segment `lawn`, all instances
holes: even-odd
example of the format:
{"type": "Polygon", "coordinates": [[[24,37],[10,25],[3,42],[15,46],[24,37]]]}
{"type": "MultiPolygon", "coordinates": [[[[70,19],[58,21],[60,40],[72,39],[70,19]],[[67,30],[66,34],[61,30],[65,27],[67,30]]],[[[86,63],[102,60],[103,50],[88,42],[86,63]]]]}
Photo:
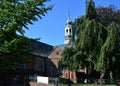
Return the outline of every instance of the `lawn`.
{"type": "MultiPolygon", "coordinates": [[[[100,85],[90,84],[81,84],[77,85],[71,85],[74,86],[102,86],[100,85]]],[[[103,86],[118,86],[116,85],[101,85],[103,86]]]]}
{"type": "MultiPolygon", "coordinates": [[[[102,86],[100,85],[90,84],[71,84],[71,86],[100,86],[102,86]]],[[[102,85],[103,86],[118,86],[114,84],[115,85],[110,84],[112,85],[109,85],[105,84],[107,85],[102,85]]],[[[66,84],[62,85],[64,84],[60,85],[57,86],[69,86],[66,84]]]]}

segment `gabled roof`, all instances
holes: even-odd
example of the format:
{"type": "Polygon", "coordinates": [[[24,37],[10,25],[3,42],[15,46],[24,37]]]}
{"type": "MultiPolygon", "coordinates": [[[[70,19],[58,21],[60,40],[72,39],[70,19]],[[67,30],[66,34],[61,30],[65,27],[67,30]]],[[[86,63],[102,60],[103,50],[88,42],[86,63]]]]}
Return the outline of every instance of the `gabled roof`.
{"type": "Polygon", "coordinates": [[[59,48],[59,50],[63,51],[65,47],[71,47],[73,45],[67,44],[63,44],[55,46],[50,45],[42,42],[36,41],[33,43],[32,42],[32,46],[36,49],[31,53],[34,55],[45,57],[48,57],[51,53],[52,55],[53,50],[54,52],[56,48],[59,48]]]}
{"type": "Polygon", "coordinates": [[[48,57],[50,53],[54,50],[54,47],[52,45],[46,44],[38,41],[36,42],[35,42],[31,45],[34,46],[35,50],[31,53],[38,56],[48,57]]]}
{"type": "Polygon", "coordinates": [[[54,58],[60,59],[61,57],[62,50],[58,47],[55,47],[51,54],[47,57],[49,58],[53,58],[56,59],[54,58]]]}
{"type": "Polygon", "coordinates": [[[55,47],[61,48],[59,49],[64,50],[65,47],[69,48],[72,47],[72,44],[63,44],[55,46],[55,47]]]}

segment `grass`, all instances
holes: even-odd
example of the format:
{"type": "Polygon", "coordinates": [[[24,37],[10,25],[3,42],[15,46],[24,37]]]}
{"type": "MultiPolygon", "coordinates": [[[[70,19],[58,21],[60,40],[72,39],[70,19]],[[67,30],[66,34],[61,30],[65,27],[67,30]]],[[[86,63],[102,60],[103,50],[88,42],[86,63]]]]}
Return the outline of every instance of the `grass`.
{"type": "MultiPolygon", "coordinates": [[[[90,84],[71,84],[71,86],[102,86],[100,85],[90,84]]],[[[107,85],[101,85],[103,86],[118,86],[114,84],[109,85],[105,84],[107,85]]],[[[61,85],[57,85],[60,86],[69,86],[67,84],[63,84],[61,85]]]]}
{"type": "MultiPolygon", "coordinates": [[[[73,86],[102,86],[100,85],[90,84],[78,84],[74,85],[70,85],[73,86]]],[[[103,86],[118,86],[116,85],[101,85],[103,86]]]]}
{"type": "MultiPolygon", "coordinates": [[[[102,86],[100,85],[90,84],[83,84],[79,85],[74,85],[77,86],[102,86]]],[[[116,85],[101,85],[103,86],[118,86],[116,85]]]]}

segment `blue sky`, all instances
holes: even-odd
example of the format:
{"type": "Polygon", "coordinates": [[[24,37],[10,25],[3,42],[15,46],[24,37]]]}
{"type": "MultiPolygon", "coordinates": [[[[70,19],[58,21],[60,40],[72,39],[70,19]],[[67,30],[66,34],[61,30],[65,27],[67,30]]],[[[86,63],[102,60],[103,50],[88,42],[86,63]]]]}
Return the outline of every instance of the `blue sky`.
{"type": "MultiPolygon", "coordinates": [[[[68,10],[70,10],[70,17],[73,22],[76,18],[85,14],[85,1],[87,0],[52,0],[45,5],[54,5],[53,9],[50,11],[44,16],[43,16],[42,20],[38,19],[40,20],[36,22],[35,21],[33,25],[29,25],[29,30],[26,30],[26,34],[24,34],[30,38],[40,38],[39,42],[40,41],[51,45],[59,45],[64,43],[64,32],[65,24],[68,18],[68,10]]],[[[95,4],[96,7],[101,6],[105,7],[110,5],[114,5],[115,6],[119,9],[120,9],[120,0],[94,0],[95,4]]]]}

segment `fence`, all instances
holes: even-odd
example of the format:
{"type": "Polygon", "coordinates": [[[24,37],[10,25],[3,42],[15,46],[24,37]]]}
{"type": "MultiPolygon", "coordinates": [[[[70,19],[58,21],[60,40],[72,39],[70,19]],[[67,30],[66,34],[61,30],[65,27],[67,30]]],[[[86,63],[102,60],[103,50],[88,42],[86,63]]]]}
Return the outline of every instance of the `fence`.
{"type": "MultiPolygon", "coordinates": [[[[90,78],[88,79],[77,79],[77,84],[99,84],[103,83],[104,84],[118,84],[116,85],[120,86],[120,79],[104,79],[100,80],[102,79],[97,79],[91,78],[93,79],[90,78]],[[86,81],[85,82],[85,80],[86,80],[86,81]]],[[[57,78],[50,78],[49,80],[49,84],[56,84],[54,85],[63,84],[76,84],[74,83],[71,81],[68,80],[70,79],[57,78]]]]}
{"type": "MultiPolygon", "coordinates": [[[[38,85],[37,81],[34,80],[32,81],[27,82],[29,81],[26,82],[25,81],[23,82],[24,81],[11,80],[13,81],[9,80],[0,80],[0,86],[57,86],[61,84],[70,84],[68,83],[73,84],[75,84],[73,82],[69,82],[69,79],[57,78],[49,78],[49,85],[41,84],[39,83],[38,85]]],[[[115,80],[113,79],[102,79],[102,81],[99,79],[87,79],[87,82],[83,82],[86,80],[84,79],[78,79],[78,83],[76,84],[85,84],[83,83],[89,84],[87,83],[92,84],[100,84],[102,82],[104,84],[118,84],[118,86],[120,86],[120,79],[115,80]]]]}

